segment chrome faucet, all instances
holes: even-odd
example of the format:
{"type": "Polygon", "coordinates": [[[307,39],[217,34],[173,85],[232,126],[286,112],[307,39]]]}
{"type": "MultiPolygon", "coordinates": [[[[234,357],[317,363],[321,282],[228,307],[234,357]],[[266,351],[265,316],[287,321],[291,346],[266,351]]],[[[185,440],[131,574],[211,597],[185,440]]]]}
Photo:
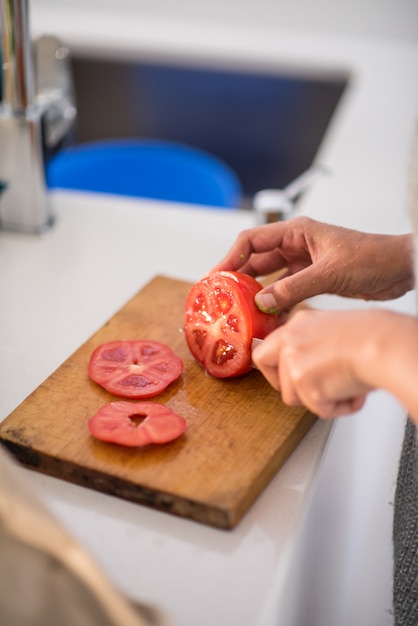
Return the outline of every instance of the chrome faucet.
{"type": "Polygon", "coordinates": [[[0,53],[2,61],[0,116],[0,230],[28,233],[43,233],[54,223],[54,217],[47,189],[45,170],[48,161],[67,140],[74,126],[76,111],[69,61],[68,49],[55,37],[43,36],[33,43],[30,36],[28,0],[0,0],[0,26],[2,38],[0,53]]]}

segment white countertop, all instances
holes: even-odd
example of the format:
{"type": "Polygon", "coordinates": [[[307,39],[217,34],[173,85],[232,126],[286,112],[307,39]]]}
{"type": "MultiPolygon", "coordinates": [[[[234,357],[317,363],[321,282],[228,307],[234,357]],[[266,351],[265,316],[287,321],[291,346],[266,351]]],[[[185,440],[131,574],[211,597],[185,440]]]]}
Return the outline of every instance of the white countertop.
{"type": "MultiPolygon", "coordinates": [[[[171,616],[175,626],[272,626],[276,623],[343,626],[354,624],[390,625],[391,504],[404,416],[403,408],[383,392],[375,392],[359,414],[336,422],[323,455],[328,423],[319,422],[281,470],[236,530],[228,534],[127,503],[24,470],[28,479],[49,507],[95,556],[115,583],[132,597],[157,604],[171,616]]],[[[55,32],[79,52],[132,58],[168,54],[198,62],[271,65],[317,72],[347,69],[353,78],[317,156],[332,172],[305,196],[300,211],[319,219],[367,230],[401,233],[409,228],[406,206],[409,157],[418,111],[418,45],[415,37],[359,37],[352,32],[324,33],[303,21],[301,29],[268,25],[253,30],[248,24],[217,23],[214,38],[213,21],[147,14],[126,5],[117,15],[108,2],[99,13],[93,2],[72,3],[38,0],[33,3],[34,33],[55,32]]],[[[239,231],[251,223],[251,215],[166,206],[157,203],[55,194],[58,220],[52,232],[37,238],[0,233],[0,326],[1,378],[0,419],[4,417],[156,272],[195,281],[222,256],[239,231]]],[[[325,296],[314,303],[335,309],[347,302],[325,296]]],[[[414,311],[412,296],[389,306],[404,311],[414,311]]]]}

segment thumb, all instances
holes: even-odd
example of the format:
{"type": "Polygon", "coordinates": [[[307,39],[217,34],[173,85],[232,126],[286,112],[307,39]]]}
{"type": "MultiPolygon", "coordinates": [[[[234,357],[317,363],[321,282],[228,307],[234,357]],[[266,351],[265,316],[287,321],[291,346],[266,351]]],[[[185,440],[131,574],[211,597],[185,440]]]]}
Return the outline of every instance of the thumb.
{"type": "Polygon", "coordinates": [[[322,284],[322,280],[318,279],[318,268],[314,269],[313,264],[304,269],[280,279],[258,292],[255,297],[255,303],[260,310],[267,313],[276,314],[289,309],[307,298],[323,293],[322,284]]]}

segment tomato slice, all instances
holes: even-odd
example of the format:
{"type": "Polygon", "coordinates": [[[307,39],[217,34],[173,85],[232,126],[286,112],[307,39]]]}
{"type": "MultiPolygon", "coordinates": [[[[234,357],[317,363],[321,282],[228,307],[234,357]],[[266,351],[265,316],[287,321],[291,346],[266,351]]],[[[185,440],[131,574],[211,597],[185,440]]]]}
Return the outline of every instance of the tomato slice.
{"type": "Polygon", "coordinates": [[[119,340],[105,343],[97,347],[91,355],[88,367],[88,373],[91,379],[113,394],[119,397],[135,399],[152,397],[160,393],[181,375],[183,368],[183,362],[168,346],[159,342],[150,340],[119,340]]]}
{"type": "Polygon", "coordinates": [[[219,271],[209,275],[194,285],[189,292],[186,301],[185,325],[184,327],[187,344],[191,353],[210,375],[219,378],[235,377],[251,370],[251,343],[253,338],[263,339],[280,324],[277,316],[261,312],[254,303],[254,296],[262,287],[258,281],[248,275],[236,272],[219,271]]]}
{"type": "Polygon", "coordinates": [[[139,447],[151,444],[165,444],[178,438],[185,432],[187,424],[184,418],[162,404],[150,402],[140,402],[116,401],[100,407],[96,414],[91,417],[88,422],[88,428],[93,437],[102,441],[110,442],[129,447],[139,447]],[[144,418],[139,424],[137,418],[144,418]]]}

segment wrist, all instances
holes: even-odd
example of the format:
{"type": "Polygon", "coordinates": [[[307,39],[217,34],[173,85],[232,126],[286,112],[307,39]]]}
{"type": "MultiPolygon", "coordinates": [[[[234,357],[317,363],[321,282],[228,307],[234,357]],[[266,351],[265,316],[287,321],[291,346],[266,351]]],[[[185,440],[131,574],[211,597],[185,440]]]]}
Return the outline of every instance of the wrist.
{"type": "Polygon", "coordinates": [[[394,395],[405,407],[409,412],[418,414],[418,393],[416,393],[418,374],[418,319],[412,316],[384,310],[372,310],[363,312],[360,320],[362,331],[362,340],[353,346],[353,353],[355,347],[361,346],[354,354],[353,363],[355,374],[361,381],[371,389],[385,389],[394,395]]]}

